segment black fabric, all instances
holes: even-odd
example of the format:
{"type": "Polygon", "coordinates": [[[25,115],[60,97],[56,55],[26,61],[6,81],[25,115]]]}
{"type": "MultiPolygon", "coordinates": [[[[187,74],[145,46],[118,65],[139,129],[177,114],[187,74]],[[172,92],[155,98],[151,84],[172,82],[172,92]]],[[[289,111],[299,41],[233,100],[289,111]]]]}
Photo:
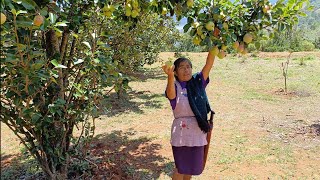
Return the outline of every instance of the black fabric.
{"type": "Polygon", "coordinates": [[[205,90],[202,84],[202,80],[199,74],[196,74],[192,76],[192,77],[187,83],[187,93],[190,106],[197,120],[199,126],[202,131],[207,133],[213,127],[209,125],[212,124],[212,122],[214,111],[211,110],[205,90]],[[211,111],[210,124],[209,123],[207,119],[207,114],[211,111]]]}

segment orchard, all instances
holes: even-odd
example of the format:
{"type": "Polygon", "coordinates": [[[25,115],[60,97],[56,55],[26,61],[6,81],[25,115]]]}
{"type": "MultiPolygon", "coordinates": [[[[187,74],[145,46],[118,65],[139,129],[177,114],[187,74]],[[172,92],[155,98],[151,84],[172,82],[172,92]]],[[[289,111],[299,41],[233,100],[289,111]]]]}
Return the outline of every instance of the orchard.
{"type": "Polygon", "coordinates": [[[273,37],[274,32],[292,28],[298,20],[298,16],[304,16],[303,8],[309,8],[308,0],[290,0],[286,3],[282,0],[272,4],[266,0],[236,1],[223,0],[219,1],[190,0],[186,1],[176,0],[159,1],[155,0],[148,1],[140,0],[79,0],[75,1],[61,0],[23,0],[19,1],[3,0],[1,4],[1,121],[11,129],[30,153],[38,162],[43,171],[49,179],[66,179],[69,165],[74,157],[82,158],[86,155],[85,151],[94,135],[95,120],[108,104],[104,104],[107,95],[104,88],[113,87],[118,91],[127,87],[127,78],[122,74],[125,70],[146,64],[154,63],[160,46],[166,46],[170,41],[170,32],[175,26],[167,20],[174,15],[178,19],[187,18],[187,23],[184,27],[184,32],[193,37],[193,43],[199,46],[204,46],[220,59],[224,58],[231,49],[242,54],[246,54],[248,44],[253,43],[256,47],[260,46],[259,40],[273,37]],[[79,137],[74,136],[75,128],[81,132],[79,137]]]}

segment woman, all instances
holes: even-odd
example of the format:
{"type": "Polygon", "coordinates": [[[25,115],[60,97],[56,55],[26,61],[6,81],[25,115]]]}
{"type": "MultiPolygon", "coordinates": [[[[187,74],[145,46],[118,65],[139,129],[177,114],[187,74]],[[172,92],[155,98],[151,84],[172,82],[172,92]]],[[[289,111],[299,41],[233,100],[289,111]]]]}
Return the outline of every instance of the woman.
{"type": "Polygon", "coordinates": [[[215,59],[213,54],[209,51],[206,61],[206,63],[201,72],[192,75],[192,63],[187,58],[179,58],[175,61],[173,66],[164,65],[162,68],[167,75],[167,80],[166,95],[170,102],[173,112],[175,118],[172,124],[171,135],[171,143],[176,167],[174,171],[173,178],[174,180],[179,179],[185,180],[190,179],[192,175],[198,175],[202,173],[204,160],[204,147],[207,143],[206,134],[209,131],[210,127],[207,121],[207,114],[210,109],[205,92],[205,88],[209,82],[209,73],[213,65],[215,59]]]}

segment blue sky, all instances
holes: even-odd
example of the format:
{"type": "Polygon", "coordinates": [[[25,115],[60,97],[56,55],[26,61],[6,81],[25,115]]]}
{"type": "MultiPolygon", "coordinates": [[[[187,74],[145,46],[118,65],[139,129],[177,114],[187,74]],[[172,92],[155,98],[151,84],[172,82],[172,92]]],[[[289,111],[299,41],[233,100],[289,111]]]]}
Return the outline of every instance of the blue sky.
{"type": "Polygon", "coordinates": [[[179,26],[178,24],[177,28],[179,31],[183,31],[183,27],[187,22],[187,20],[188,19],[184,18],[179,21],[179,26]]]}

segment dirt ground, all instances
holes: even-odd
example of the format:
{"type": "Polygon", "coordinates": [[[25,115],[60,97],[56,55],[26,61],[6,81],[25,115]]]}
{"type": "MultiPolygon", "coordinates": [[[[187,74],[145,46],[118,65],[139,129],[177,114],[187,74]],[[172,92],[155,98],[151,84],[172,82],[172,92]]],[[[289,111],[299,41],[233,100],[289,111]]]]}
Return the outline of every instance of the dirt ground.
{"type": "MultiPolygon", "coordinates": [[[[207,88],[207,92],[210,102],[216,113],[214,126],[207,164],[203,174],[192,178],[201,180],[230,179],[320,179],[320,75],[320,52],[299,52],[291,54],[291,59],[288,70],[288,92],[284,93],[283,78],[280,64],[285,61],[289,53],[281,53],[260,53],[246,57],[228,57],[223,60],[216,59],[214,67],[210,74],[210,82],[207,88]]],[[[132,78],[130,85],[132,89],[119,100],[114,93],[110,98],[112,109],[97,120],[96,135],[94,142],[91,146],[88,161],[93,169],[90,176],[83,176],[84,179],[91,177],[95,179],[170,179],[174,165],[170,143],[170,130],[173,117],[168,101],[164,96],[166,78],[160,68],[161,62],[150,66],[146,66],[147,70],[135,73],[139,79],[132,78]]],[[[11,159],[19,154],[19,145],[14,135],[2,123],[1,130],[1,167],[10,167],[11,159]]],[[[193,72],[200,71],[205,62],[206,53],[182,53],[192,60],[194,66],[193,72]]],[[[160,53],[160,60],[174,59],[174,53],[160,53]]]]}

